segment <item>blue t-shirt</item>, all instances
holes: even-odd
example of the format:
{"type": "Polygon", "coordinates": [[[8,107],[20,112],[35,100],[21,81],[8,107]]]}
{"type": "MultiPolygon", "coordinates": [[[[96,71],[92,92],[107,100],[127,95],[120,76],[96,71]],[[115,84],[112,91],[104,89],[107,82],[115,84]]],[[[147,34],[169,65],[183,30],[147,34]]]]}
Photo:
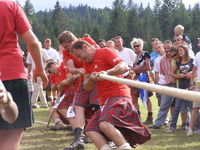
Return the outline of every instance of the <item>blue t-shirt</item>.
{"type": "Polygon", "coordinates": [[[150,62],[151,66],[154,66],[155,59],[159,56],[160,56],[159,53],[158,53],[154,51],[154,53],[153,51],[150,55],[151,59],[150,62]]]}

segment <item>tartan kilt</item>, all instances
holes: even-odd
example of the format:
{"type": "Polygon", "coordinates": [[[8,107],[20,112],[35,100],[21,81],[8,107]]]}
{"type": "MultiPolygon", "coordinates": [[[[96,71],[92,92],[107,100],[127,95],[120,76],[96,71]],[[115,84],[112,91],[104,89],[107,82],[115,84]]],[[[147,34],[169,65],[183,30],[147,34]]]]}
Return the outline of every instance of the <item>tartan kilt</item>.
{"type": "Polygon", "coordinates": [[[85,108],[87,108],[90,104],[94,104],[98,105],[99,103],[98,95],[96,87],[91,91],[87,91],[84,89],[83,82],[81,82],[77,91],[74,98],[74,105],[81,106],[85,108]]]}
{"type": "Polygon", "coordinates": [[[65,96],[61,103],[59,104],[58,109],[68,109],[69,106],[71,106],[74,98],[74,95],[73,86],[70,86],[67,90],[66,92],[65,90],[65,96]]]}
{"type": "MultiPolygon", "coordinates": [[[[112,97],[107,100],[105,104],[103,109],[96,111],[92,118],[88,123],[86,127],[85,132],[90,131],[95,131],[100,133],[104,136],[105,136],[99,127],[99,123],[102,121],[107,121],[114,125],[123,135],[127,141],[132,147],[136,147],[138,143],[139,144],[142,144],[151,139],[151,134],[147,128],[142,124],[139,118],[137,111],[134,107],[132,103],[130,98],[122,96],[118,96],[120,97],[112,97]]],[[[109,137],[104,137],[107,138],[109,137]]]]}

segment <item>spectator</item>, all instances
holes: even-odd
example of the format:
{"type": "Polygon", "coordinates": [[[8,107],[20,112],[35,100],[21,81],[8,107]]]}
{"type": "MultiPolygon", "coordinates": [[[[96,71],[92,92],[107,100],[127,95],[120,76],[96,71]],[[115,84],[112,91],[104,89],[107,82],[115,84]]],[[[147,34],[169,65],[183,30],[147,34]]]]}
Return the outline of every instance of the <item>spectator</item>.
{"type": "MultiPolygon", "coordinates": [[[[133,38],[133,39],[131,42],[131,46],[135,52],[136,54],[136,61],[132,68],[131,69],[135,74],[134,79],[144,82],[150,82],[149,77],[149,71],[151,70],[150,61],[151,58],[148,52],[144,51],[143,50],[144,42],[142,39],[138,38],[133,38]]],[[[146,122],[145,120],[144,124],[152,124],[153,122],[152,104],[149,98],[151,95],[152,97],[152,92],[149,92],[145,90],[140,89],[132,88],[132,97],[133,103],[136,108],[137,109],[139,114],[140,114],[138,99],[139,95],[144,105],[147,105],[148,112],[146,122]]]]}
{"type": "Polygon", "coordinates": [[[97,43],[98,44],[100,48],[105,48],[106,47],[106,43],[104,39],[100,39],[97,43]]]}
{"type": "MultiPolygon", "coordinates": [[[[175,83],[174,78],[173,80],[171,73],[172,75],[172,60],[173,60],[171,56],[171,49],[165,49],[165,52],[166,54],[160,58],[160,66],[158,71],[159,71],[160,76],[164,77],[163,78],[162,85],[171,87],[175,87],[175,83]]],[[[159,129],[163,126],[165,121],[167,117],[168,112],[172,102],[173,98],[173,97],[167,95],[161,94],[161,102],[159,110],[156,121],[154,122],[153,126],[149,127],[155,129],[159,129]]]]}
{"type": "MultiPolygon", "coordinates": [[[[199,51],[196,55],[193,63],[194,65],[191,76],[190,83],[190,89],[193,90],[194,90],[194,87],[196,91],[200,91],[200,53],[199,51]],[[196,76],[197,73],[197,79],[196,88],[194,85],[195,81],[194,83],[196,76]]],[[[197,119],[199,112],[200,107],[200,103],[198,102],[193,102],[193,108],[190,122],[190,126],[187,134],[189,136],[193,135],[193,131],[195,130],[195,123],[197,119]]],[[[197,44],[200,44],[200,40],[199,43],[197,44]]]]}
{"type": "MultiPolygon", "coordinates": [[[[188,50],[186,46],[180,46],[177,48],[178,50],[179,61],[175,63],[177,67],[175,67],[172,74],[174,78],[179,80],[179,84],[178,88],[183,89],[189,89],[191,72],[193,67],[193,59],[190,58],[188,52],[188,50]],[[177,73],[177,70],[179,70],[179,73],[177,73]]],[[[176,130],[176,125],[178,118],[180,110],[182,114],[182,125],[180,125],[186,129],[186,122],[188,109],[190,111],[192,111],[192,103],[191,101],[187,101],[179,98],[176,98],[175,106],[172,117],[172,121],[170,125],[170,129],[166,132],[169,133],[174,133],[176,130]],[[183,118],[183,114],[184,112],[184,116],[183,118]]]]}
{"type": "MultiPolygon", "coordinates": [[[[42,81],[40,77],[39,78],[38,76],[36,81],[34,81],[34,90],[31,97],[32,106],[33,108],[37,108],[40,107],[37,103],[38,98],[40,98],[41,104],[42,104],[41,107],[45,108],[49,107],[48,106],[47,102],[46,97],[43,91],[42,81]]],[[[31,78],[32,76],[33,71],[34,73],[35,68],[35,64],[32,57],[31,56],[29,52],[27,58],[27,59],[26,63],[27,61],[28,67],[28,78],[31,78]]],[[[41,51],[42,57],[42,61],[44,66],[45,66],[47,62],[49,59],[49,58],[46,51],[43,48],[41,51]]]]}

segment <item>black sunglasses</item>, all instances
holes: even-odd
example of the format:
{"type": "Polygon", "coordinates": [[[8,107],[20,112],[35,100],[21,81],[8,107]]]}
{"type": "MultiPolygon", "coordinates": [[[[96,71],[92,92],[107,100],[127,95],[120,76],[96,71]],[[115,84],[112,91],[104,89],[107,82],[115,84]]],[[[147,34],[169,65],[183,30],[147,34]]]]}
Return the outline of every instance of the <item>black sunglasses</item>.
{"type": "Polygon", "coordinates": [[[135,48],[136,47],[140,47],[140,45],[134,45],[133,47],[135,48]]]}

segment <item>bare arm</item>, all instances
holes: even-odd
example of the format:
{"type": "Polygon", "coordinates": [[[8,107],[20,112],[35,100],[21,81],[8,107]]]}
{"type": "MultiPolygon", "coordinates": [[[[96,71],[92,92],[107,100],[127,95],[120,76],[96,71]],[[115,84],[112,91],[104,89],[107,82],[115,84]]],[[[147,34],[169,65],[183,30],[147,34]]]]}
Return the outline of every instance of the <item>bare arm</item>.
{"type": "Polygon", "coordinates": [[[30,49],[30,52],[33,59],[36,67],[35,66],[34,79],[35,81],[38,76],[41,77],[41,78],[43,82],[43,86],[46,87],[48,83],[48,79],[45,73],[42,62],[41,53],[41,45],[37,38],[31,30],[30,30],[26,32],[22,35],[21,36],[24,41],[29,49],[30,49]]]}
{"type": "Polygon", "coordinates": [[[85,68],[76,68],[72,59],[68,60],[66,64],[70,73],[75,74],[79,74],[84,75],[85,70],[83,69],[85,68]]]}
{"type": "Polygon", "coordinates": [[[120,62],[112,68],[108,70],[99,72],[94,72],[90,74],[86,74],[84,77],[84,88],[88,91],[92,90],[94,88],[95,84],[95,82],[101,80],[99,77],[99,73],[100,74],[104,73],[102,74],[115,75],[120,75],[128,71],[129,69],[128,65],[123,61],[121,62],[120,62]]]}
{"type": "Polygon", "coordinates": [[[12,123],[17,119],[18,115],[18,110],[17,106],[13,100],[12,97],[9,92],[7,92],[0,84],[0,113],[3,119],[9,123],[12,123]]]}
{"type": "Polygon", "coordinates": [[[120,62],[112,68],[108,70],[106,70],[106,73],[109,75],[120,75],[128,71],[129,71],[129,67],[128,66],[123,60],[122,62],[120,62]]]}
{"type": "Polygon", "coordinates": [[[197,68],[198,67],[194,66],[190,77],[190,85],[193,85],[194,84],[194,80],[196,75],[197,68]]]}
{"type": "Polygon", "coordinates": [[[148,59],[147,57],[144,62],[144,64],[141,68],[140,66],[131,67],[131,71],[132,70],[136,73],[140,73],[144,72],[149,71],[151,70],[150,61],[149,57],[148,59]]]}
{"type": "Polygon", "coordinates": [[[94,74],[87,74],[85,75],[84,76],[84,86],[85,90],[90,91],[94,88],[95,84],[96,80],[95,82],[95,78],[94,74]]]}

